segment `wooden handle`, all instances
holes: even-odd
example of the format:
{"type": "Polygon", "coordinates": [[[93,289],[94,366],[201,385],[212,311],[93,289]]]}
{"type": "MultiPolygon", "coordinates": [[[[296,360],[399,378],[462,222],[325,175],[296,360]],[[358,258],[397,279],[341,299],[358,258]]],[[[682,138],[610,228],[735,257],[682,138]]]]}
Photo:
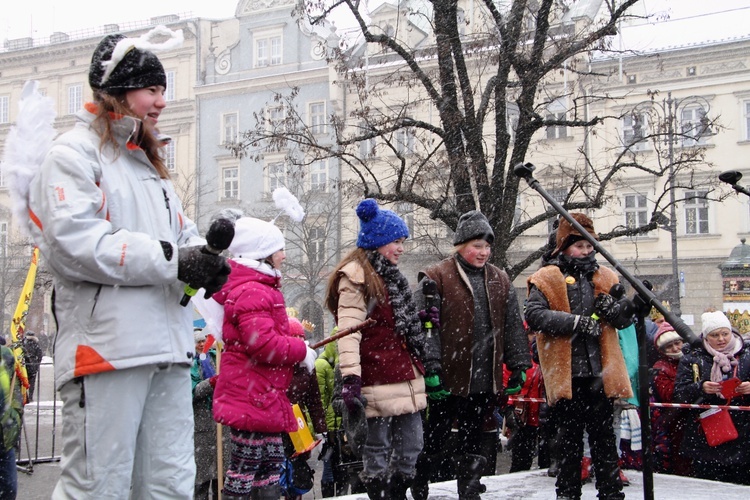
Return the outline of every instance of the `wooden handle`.
{"type": "Polygon", "coordinates": [[[337,333],[310,346],[312,349],[316,349],[341,338],[368,327],[373,325],[377,322],[373,318],[369,318],[361,323],[352,326],[343,330],[338,331],[337,333]]]}

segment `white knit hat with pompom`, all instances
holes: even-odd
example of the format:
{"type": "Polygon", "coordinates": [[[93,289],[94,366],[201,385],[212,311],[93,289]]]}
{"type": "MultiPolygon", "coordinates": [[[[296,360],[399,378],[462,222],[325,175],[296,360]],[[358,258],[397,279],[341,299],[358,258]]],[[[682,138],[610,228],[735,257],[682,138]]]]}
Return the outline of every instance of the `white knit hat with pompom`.
{"type": "Polygon", "coordinates": [[[243,217],[235,221],[235,235],[233,240],[228,249],[234,257],[251,259],[260,261],[272,255],[276,252],[285,248],[285,242],[284,237],[280,229],[272,223],[255,218],[249,217],[243,217]]]}

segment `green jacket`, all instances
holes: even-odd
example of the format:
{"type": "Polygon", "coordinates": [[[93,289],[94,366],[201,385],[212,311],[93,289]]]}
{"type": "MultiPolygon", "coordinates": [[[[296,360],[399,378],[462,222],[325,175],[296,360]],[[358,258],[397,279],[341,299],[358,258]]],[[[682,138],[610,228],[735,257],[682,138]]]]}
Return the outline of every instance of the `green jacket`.
{"type": "Polygon", "coordinates": [[[0,431],[2,434],[2,447],[3,452],[10,450],[17,442],[21,426],[23,411],[23,398],[21,388],[21,383],[18,379],[15,369],[15,358],[12,351],[8,347],[0,346],[0,405],[0,431]]]}
{"type": "Polygon", "coordinates": [[[325,411],[326,419],[326,424],[329,431],[338,430],[341,426],[341,416],[337,415],[332,405],[334,386],[334,368],[338,361],[338,354],[336,342],[329,342],[324,349],[315,362],[315,368],[323,407],[325,411]]]}

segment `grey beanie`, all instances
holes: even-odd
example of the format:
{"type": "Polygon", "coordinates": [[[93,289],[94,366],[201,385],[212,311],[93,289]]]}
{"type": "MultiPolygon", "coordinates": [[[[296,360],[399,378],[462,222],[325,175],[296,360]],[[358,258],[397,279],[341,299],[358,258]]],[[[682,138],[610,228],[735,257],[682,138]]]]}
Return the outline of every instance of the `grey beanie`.
{"type": "Polygon", "coordinates": [[[494,232],[485,215],[476,210],[472,210],[463,214],[459,219],[457,227],[454,236],[453,244],[458,245],[471,240],[478,239],[483,239],[491,244],[494,242],[494,232]]]}

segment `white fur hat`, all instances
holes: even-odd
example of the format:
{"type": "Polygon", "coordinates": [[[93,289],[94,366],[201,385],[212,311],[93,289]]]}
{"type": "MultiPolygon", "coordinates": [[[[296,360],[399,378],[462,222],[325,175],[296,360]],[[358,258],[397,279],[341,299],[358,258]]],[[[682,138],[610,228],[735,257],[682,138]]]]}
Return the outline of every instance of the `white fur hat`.
{"type": "Polygon", "coordinates": [[[206,335],[203,330],[204,329],[198,328],[194,328],[194,340],[195,342],[204,341],[206,340],[206,335]]]}
{"type": "Polygon", "coordinates": [[[235,221],[235,235],[233,240],[228,249],[235,258],[246,258],[256,260],[262,260],[270,256],[276,252],[285,248],[285,242],[284,237],[279,228],[272,223],[255,218],[249,217],[243,217],[235,221]]]}
{"type": "Polygon", "coordinates": [[[732,327],[730,322],[726,315],[720,311],[715,311],[713,312],[707,312],[702,314],[701,318],[702,330],[701,335],[705,337],[709,333],[720,328],[726,328],[731,330],[732,327]]]}

